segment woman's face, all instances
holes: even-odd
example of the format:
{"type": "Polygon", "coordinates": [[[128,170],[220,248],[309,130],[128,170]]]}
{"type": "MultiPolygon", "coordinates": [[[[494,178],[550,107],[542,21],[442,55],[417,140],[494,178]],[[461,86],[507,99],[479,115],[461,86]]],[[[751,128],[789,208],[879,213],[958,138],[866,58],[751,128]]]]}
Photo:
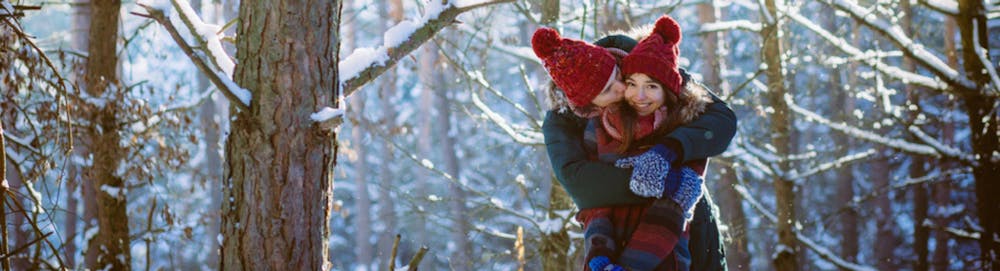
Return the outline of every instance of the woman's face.
{"type": "Polygon", "coordinates": [[[629,76],[626,81],[625,98],[628,102],[636,111],[641,116],[645,116],[654,112],[665,103],[665,90],[662,85],[658,83],[646,75],[641,73],[636,73],[629,76]]]}
{"type": "Polygon", "coordinates": [[[623,95],[625,90],[625,86],[622,80],[620,72],[618,68],[616,67],[613,72],[612,76],[612,80],[607,84],[600,94],[597,95],[591,102],[596,106],[602,108],[619,101],[623,98],[623,95]]]}

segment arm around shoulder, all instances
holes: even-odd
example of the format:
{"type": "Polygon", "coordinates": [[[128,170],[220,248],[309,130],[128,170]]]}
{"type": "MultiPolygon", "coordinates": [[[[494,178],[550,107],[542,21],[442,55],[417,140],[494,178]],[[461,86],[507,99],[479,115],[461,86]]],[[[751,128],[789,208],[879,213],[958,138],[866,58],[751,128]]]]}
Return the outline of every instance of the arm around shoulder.
{"type": "Polygon", "coordinates": [[[549,158],[557,179],[580,208],[607,207],[648,202],[648,199],[638,197],[629,190],[628,185],[631,170],[618,168],[605,163],[590,161],[582,145],[583,126],[580,124],[583,120],[569,112],[563,113],[552,110],[547,113],[542,127],[549,158]]]}

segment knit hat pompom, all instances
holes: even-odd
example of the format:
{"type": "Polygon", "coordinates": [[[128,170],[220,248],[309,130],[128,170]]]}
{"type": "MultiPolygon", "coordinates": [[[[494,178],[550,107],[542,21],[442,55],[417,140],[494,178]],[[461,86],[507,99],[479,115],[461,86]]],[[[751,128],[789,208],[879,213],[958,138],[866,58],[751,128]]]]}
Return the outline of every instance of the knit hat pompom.
{"type": "Polygon", "coordinates": [[[579,108],[591,105],[594,98],[599,95],[613,78],[612,76],[617,62],[616,58],[606,49],[578,40],[561,37],[553,28],[540,28],[532,36],[532,47],[535,53],[542,61],[554,83],[565,93],[572,107],[579,108]]]}
{"type": "Polygon", "coordinates": [[[681,30],[679,24],[669,16],[662,16],[656,23],[653,32],[658,35],[662,38],[664,43],[671,44],[678,44],[681,40],[681,30]]]}
{"type": "Polygon", "coordinates": [[[537,30],[533,35],[531,43],[534,51],[537,56],[542,59],[551,57],[558,47],[560,36],[557,31],[551,28],[543,27],[537,30]]]}

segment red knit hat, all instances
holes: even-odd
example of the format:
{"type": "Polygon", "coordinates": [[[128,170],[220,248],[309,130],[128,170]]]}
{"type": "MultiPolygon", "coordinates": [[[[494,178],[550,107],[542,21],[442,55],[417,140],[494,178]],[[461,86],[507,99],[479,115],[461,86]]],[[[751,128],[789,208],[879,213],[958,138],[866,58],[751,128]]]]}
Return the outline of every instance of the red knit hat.
{"type": "Polygon", "coordinates": [[[623,59],[622,70],[626,75],[637,73],[645,74],[657,80],[675,94],[680,94],[683,79],[678,70],[676,62],[679,54],[678,45],[681,39],[681,31],[678,23],[668,16],[664,15],[658,19],[652,33],[637,44],[630,54],[623,59]]]}
{"type": "Polygon", "coordinates": [[[553,29],[544,27],[537,29],[532,38],[532,47],[535,53],[543,62],[556,85],[564,91],[572,106],[577,108],[590,105],[592,101],[607,85],[610,80],[616,65],[616,58],[605,49],[579,40],[563,38],[553,29]]]}

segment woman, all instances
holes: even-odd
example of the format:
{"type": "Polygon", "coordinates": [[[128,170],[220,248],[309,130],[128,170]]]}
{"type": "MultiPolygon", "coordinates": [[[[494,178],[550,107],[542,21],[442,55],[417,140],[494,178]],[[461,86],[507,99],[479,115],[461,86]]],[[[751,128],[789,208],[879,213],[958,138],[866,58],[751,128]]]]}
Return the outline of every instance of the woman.
{"type": "MultiPolygon", "coordinates": [[[[569,100],[568,104],[548,112],[543,128],[550,157],[557,178],[581,209],[590,208],[649,203],[649,199],[635,195],[627,186],[631,171],[617,168],[605,163],[596,163],[587,158],[597,150],[586,151],[582,144],[587,120],[565,110],[569,108],[576,112],[592,112],[609,104],[595,97],[620,96],[620,80],[616,78],[609,80],[615,69],[611,69],[581,65],[588,63],[607,63],[606,57],[595,57],[582,63],[571,63],[562,68],[584,67],[591,69],[586,72],[578,73],[576,77],[568,79],[552,76],[557,85],[562,82],[584,83],[563,87],[567,94],[585,94],[576,96],[584,99],[569,100]],[[587,87],[587,84],[606,87],[587,87]],[[587,96],[596,98],[588,100],[587,96]]],[[[719,154],[724,151],[735,132],[735,115],[723,102],[713,96],[713,102],[704,115],[690,123],[679,127],[672,132],[659,138],[656,142],[665,145],[671,157],[664,159],[677,164],[719,154]]],[[[691,226],[689,249],[692,253],[692,270],[725,270],[725,261],[717,225],[708,203],[708,198],[704,197],[697,206],[691,226]]],[[[599,41],[598,45],[629,51],[636,45],[635,40],[625,36],[609,36],[599,41]]],[[[626,225],[636,226],[639,213],[622,219],[626,225]]],[[[684,86],[691,85],[686,75],[682,72],[684,86]]],[[[636,173],[645,172],[637,167],[636,173]]],[[[676,216],[683,215],[679,211],[676,216]]]]}

